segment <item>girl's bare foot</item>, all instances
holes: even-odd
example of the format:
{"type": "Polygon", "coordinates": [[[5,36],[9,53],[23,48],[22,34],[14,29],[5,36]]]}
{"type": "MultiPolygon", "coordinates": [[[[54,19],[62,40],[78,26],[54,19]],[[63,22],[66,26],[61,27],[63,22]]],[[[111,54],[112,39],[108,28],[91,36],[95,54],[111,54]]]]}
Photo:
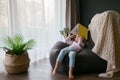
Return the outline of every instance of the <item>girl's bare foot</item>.
{"type": "Polygon", "coordinates": [[[69,73],[69,78],[70,80],[74,79],[74,78],[73,74],[69,73]]]}

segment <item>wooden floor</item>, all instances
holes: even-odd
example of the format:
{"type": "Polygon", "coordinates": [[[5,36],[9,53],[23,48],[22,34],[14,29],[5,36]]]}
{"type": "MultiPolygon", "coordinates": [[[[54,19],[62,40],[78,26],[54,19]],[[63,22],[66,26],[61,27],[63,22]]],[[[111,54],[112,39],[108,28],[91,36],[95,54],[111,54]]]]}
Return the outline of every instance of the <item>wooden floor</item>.
{"type": "MultiPolygon", "coordinates": [[[[62,74],[58,73],[57,75],[53,77],[52,75],[51,77],[51,69],[52,71],[51,66],[49,62],[49,59],[45,59],[45,60],[38,61],[30,64],[30,66],[27,72],[26,72],[22,74],[13,75],[7,74],[7,73],[4,68],[5,67],[0,67],[0,80],[69,80],[68,77],[68,75],[64,74],[62,74]]],[[[75,76],[75,80],[120,80],[120,76],[118,73],[115,77],[111,78],[101,78],[97,77],[97,74],[81,74],[77,76],[75,76]]],[[[4,65],[2,64],[0,64],[0,65],[4,65]]]]}

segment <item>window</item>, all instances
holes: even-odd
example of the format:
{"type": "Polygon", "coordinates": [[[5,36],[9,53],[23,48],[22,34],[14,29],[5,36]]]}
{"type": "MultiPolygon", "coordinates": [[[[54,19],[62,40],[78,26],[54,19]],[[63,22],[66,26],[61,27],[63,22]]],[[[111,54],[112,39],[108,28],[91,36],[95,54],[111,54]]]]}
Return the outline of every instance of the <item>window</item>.
{"type": "MultiPolygon", "coordinates": [[[[1,18],[0,21],[2,25],[0,25],[2,32],[1,30],[1,36],[3,34],[11,35],[15,34],[20,33],[24,36],[25,40],[31,39],[31,38],[35,39],[36,43],[36,45],[33,49],[29,51],[29,55],[32,61],[36,61],[37,60],[42,59],[49,56],[50,50],[55,43],[56,42],[60,40],[62,40],[62,36],[60,35],[59,30],[64,27],[65,27],[65,12],[66,0],[8,0],[8,2],[7,1],[3,0],[0,1],[1,2],[0,5],[1,3],[4,7],[0,7],[2,13],[4,13],[4,15],[0,13],[3,17],[1,21],[1,18]],[[6,9],[7,7],[8,6],[8,9],[6,9]],[[8,3],[8,5],[6,4],[8,3]],[[8,12],[8,16],[7,14],[8,12]],[[2,29],[3,27],[3,31],[2,29]]],[[[1,39],[2,37],[0,36],[0,37],[1,39]]]]}
{"type": "MultiPolygon", "coordinates": [[[[7,7],[7,0],[0,0],[0,45],[2,45],[2,39],[6,34],[7,32],[8,22],[7,9],[8,5],[7,7]]],[[[0,48],[0,59],[1,59],[5,58],[2,56],[4,56],[4,52],[2,48],[0,48]],[[2,55],[2,53],[3,53],[3,54],[2,55]]]]}

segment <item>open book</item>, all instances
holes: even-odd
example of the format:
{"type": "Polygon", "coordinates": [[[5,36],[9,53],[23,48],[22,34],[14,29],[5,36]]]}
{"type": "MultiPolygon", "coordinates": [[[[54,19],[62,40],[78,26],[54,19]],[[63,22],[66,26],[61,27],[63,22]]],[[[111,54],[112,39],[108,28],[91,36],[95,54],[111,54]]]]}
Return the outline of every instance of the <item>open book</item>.
{"type": "Polygon", "coordinates": [[[75,35],[77,35],[78,33],[78,35],[83,37],[83,38],[87,40],[88,38],[88,32],[89,30],[84,26],[78,23],[72,30],[71,33],[75,35]]]}

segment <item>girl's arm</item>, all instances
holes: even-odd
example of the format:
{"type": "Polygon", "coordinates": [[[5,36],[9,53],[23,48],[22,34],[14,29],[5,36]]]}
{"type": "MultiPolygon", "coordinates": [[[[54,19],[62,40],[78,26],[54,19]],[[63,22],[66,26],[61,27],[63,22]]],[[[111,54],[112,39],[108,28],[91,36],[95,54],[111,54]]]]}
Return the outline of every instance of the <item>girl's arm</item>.
{"type": "Polygon", "coordinates": [[[67,37],[65,41],[66,43],[70,45],[71,43],[72,45],[73,40],[71,39],[75,36],[71,35],[67,37]]]}
{"type": "Polygon", "coordinates": [[[78,43],[80,46],[80,47],[84,48],[85,46],[84,39],[80,37],[78,41],[78,43]]]}

